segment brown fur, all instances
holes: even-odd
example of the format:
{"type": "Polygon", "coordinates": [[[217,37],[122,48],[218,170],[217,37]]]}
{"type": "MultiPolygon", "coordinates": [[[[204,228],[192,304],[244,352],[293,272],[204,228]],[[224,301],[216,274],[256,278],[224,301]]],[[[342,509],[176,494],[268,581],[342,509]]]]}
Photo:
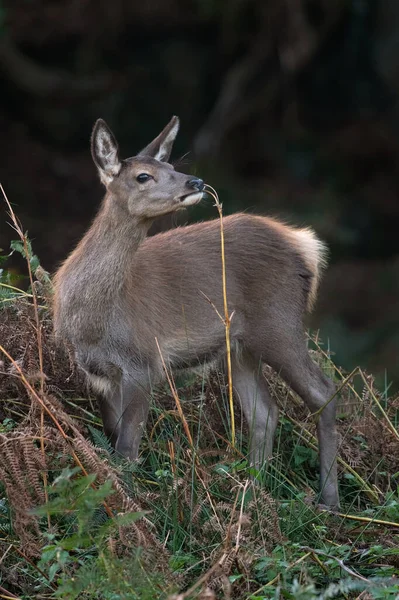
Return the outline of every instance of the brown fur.
{"type": "MultiPolygon", "coordinates": [[[[153,218],[197,202],[201,194],[194,193],[202,184],[154,157],[168,158],[178,126],[174,120],[137,158],[119,161],[116,141],[103,122],[97,123],[93,135],[93,156],[107,191],[102,207],[91,228],[55,276],[55,326],[57,334],[74,345],[78,361],[94,387],[104,395],[103,406],[104,427],[119,451],[134,459],[137,455],[142,425],[147,418],[149,389],[164,378],[161,355],[166,364],[177,370],[225,356],[225,330],[216,310],[223,314],[222,277],[220,247],[220,225],[218,220],[192,225],[147,238],[146,234],[153,218]],[[144,172],[153,177],[144,183],[137,183],[137,175],[144,172]]],[[[259,467],[271,450],[278,411],[269,394],[258,364],[265,362],[281,373],[314,412],[325,405],[318,422],[321,462],[322,500],[329,505],[338,505],[335,458],[335,403],[328,401],[335,388],[311,360],[307,351],[303,323],[304,313],[314,304],[325,248],[311,230],[295,229],[265,217],[238,214],[224,218],[228,310],[234,314],[230,328],[233,350],[233,382],[244,413],[252,428],[251,458],[259,467]]]]}

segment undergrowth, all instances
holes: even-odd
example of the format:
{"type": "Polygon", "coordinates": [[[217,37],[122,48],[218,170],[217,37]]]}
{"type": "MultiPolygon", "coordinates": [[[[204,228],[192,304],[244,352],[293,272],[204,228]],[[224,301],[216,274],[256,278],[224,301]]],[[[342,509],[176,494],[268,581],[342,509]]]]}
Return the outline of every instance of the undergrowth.
{"type": "Polygon", "coordinates": [[[375,389],[373,378],[359,369],[348,375],[338,368],[317,336],[308,339],[313,357],[336,383],[339,391],[339,464],[341,512],[332,513],[317,507],[318,467],[315,425],[300,401],[272,370],[265,368],[271,391],[282,410],[274,448],[261,484],[252,485],[253,471],[247,461],[248,433],[237,404],[235,408],[236,446],[232,448],[228,385],[218,371],[177,376],[173,395],[168,384],[153,390],[150,417],[138,461],[130,463],[116,454],[102,432],[96,404],[74,364],[71,351],[54,346],[50,310],[51,284],[24,234],[11,250],[23,253],[32,269],[27,290],[3,270],[0,274],[0,343],[2,353],[0,371],[0,477],[2,488],[0,504],[0,598],[131,599],[233,599],[294,598],[304,600],[335,598],[389,599],[399,597],[399,398],[375,389]]]}

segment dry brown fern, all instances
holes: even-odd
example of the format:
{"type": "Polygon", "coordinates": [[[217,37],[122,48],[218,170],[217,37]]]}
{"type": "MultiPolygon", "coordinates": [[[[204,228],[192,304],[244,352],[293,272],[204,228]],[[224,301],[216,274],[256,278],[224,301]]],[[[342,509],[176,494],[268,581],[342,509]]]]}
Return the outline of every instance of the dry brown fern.
{"type": "Polygon", "coordinates": [[[252,531],[252,536],[254,540],[262,540],[263,549],[269,553],[275,546],[284,542],[284,539],[280,529],[280,520],[277,511],[277,503],[265,489],[256,489],[254,493],[254,499],[248,504],[247,511],[251,515],[252,531]]]}
{"type": "Polygon", "coordinates": [[[47,469],[46,462],[38,446],[37,439],[37,432],[33,432],[29,427],[14,432],[0,435],[0,480],[3,482],[13,515],[13,531],[19,539],[21,545],[28,556],[39,556],[42,543],[42,537],[37,516],[31,511],[36,507],[44,503],[45,499],[42,475],[47,469]]]}
{"type": "MultiPolygon", "coordinates": [[[[62,408],[56,398],[46,397],[46,404],[64,431],[70,434],[66,440],[54,425],[46,423],[45,428],[41,427],[38,411],[31,411],[29,420],[12,432],[0,435],[0,478],[4,484],[12,512],[14,530],[27,556],[39,556],[43,540],[37,516],[31,510],[44,503],[45,499],[43,475],[54,469],[71,464],[71,453],[75,452],[88,472],[96,474],[96,481],[101,484],[108,480],[112,481],[114,492],[107,502],[110,509],[116,513],[142,512],[141,506],[127,493],[119,479],[117,471],[111,466],[106,458],[98,455],[95,448],[84,436],[74,421],[62,408]],[[39,440],[43,438],[44,455],[40,446],[39,440]],[[64,464],[59,462],[58,457],[64,457],[64,464]]],[[[141,547],[156,547],[159,556],[166,556],[165,552],[152,531],[152,523],[144,517],[128,526],[126,531],[141,547]]]]}

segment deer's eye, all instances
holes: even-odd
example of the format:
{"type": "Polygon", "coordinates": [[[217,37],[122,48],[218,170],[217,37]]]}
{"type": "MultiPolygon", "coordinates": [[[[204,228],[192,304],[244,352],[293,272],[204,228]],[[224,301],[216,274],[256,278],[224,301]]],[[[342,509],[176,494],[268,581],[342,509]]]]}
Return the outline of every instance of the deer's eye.
{"type": "Polygon", "coordinates": [[[143,183],[149,180],[154,178],[150,175],[146,173],[140,173],[136,178],[136,179],[139,183],[143,183]]]}

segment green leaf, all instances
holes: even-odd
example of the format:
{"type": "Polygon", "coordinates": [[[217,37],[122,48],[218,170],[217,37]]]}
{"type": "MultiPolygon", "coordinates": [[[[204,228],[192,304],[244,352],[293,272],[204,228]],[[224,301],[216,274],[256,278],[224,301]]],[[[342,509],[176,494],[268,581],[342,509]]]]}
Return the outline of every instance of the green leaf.
{"type": "Polygon", "coordinates": [[[53,563],[50,567],[48,571],[48,577],[50,582],[52,582],[53,581],[55,576],[60,569],[59,565],[57,563],[53,563]]]}
{"type": "Polygon", "coordinates": [[[234,582],[243,578],[243,574],[238,574],[234,575],[230,575],[228,578],[231,583],[235,583],[234,582]]]}
{"type": "Polygon", "coordinates": [[[24,246],[21,240],[12,240],[10,244],[10,248],[14,251],[16,251],[18,252],[26,258],[24,246]]]}

